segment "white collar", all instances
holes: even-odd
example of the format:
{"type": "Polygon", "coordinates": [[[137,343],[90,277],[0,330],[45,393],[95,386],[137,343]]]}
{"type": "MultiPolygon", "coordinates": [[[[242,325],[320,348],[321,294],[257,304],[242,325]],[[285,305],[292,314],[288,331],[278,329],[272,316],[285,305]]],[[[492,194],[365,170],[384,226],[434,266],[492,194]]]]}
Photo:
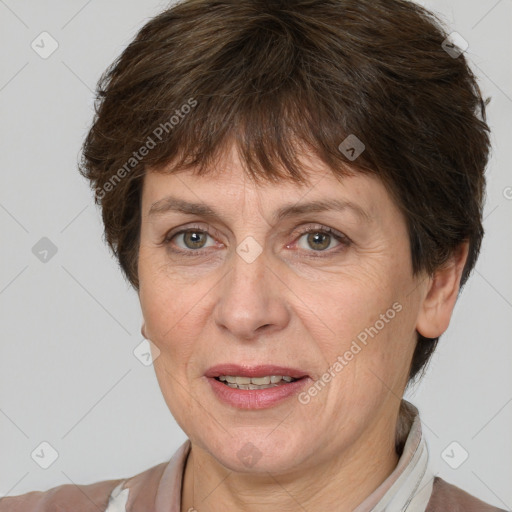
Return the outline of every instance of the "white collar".
{"type": "Polygon", "coordinates": [[[397,466],[381,485],[356,508],[353,512],[425,512],[432,493],[434,476],[429,466],[429,452],[422,431],[422,427],[418,409],[411,403],[403,399],[402,404],[404,408],[408,409],[413,421],[407,436],[404,447],[397,466]]]}

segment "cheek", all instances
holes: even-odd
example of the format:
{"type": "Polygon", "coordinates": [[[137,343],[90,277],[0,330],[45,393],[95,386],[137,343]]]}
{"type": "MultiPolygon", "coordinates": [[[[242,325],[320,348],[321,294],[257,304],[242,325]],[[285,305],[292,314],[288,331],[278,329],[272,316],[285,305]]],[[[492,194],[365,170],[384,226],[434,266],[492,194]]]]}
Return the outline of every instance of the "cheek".
{"type": "Polygon", "coordinates": [[[158,346],[165,345],[169,349],[174,348],[178,349],[178,345],[187,346],[187,340],[193,339],[200,324],[197,319],[201,316],[202,304],[205,296],[212,285],[204,279],[185,278],[178,273],[170,272],[168,265],[159,263],[157,254],[151,254],[139,262],[139,278],[140,282],[139,297],[141,308],[145,323],[147,336],[158,346]],[[171,342],[176,339],[176,343],[171,342]]]}
{"type": "Polygon", "coordinates": [[[324,339],[328,347],[338,350],[343,349],[345,344],[353,339],[375,324],[379,319],[381,314],[385,314],[396,299],[390,291],[388,286],[379,285],[375,279],[365,279],[359,275],[347,273],[330,280],[324,280],[315,284],[306,281],[303,286],[294,286],[298,297],[302,298],[306,308],[297,304],[296,311],[303,316],[302,321],[307,324],[307,328],[316,339],[324,339]]]}
{"type": "Polygon", "coordinates": [[[380,378],[393,389],[402,378],[407,369],[414,345],[414,307],[405,303],[408,280],[404,273],[400,274],[391,268],[386,272],[361,272],[347,273],[332,280],[313,285],[310,281],[296,294],[303,297],[310,308],[303,307],[295,311],[302,317],[301,322],[313,339],[325,365],[324,371],[336,365],[333,371],[336,375],[334,388],[338,389],[339,396],[351,400],[349,396],[359,395],[359,389],[366,388],[379,389],[386,386],[378,380],[380,378]]]}
{"type": "Polygon", "coordinates": [[[364,324],[353,330],[350,336],[345,339],[350,340],[342,357],[342,361],[345,366],[343,371],[347,381],[346,387],[343,391],[346,398],[354,403],[366,403],[368,407],[380,407],[383,399],[391,393],[398,397],[402,396],[415,344],[414,328],[410,311],[401,301],[377,305],[371,315],[365,315],[364,324]]]}
{"type": "Polygon", "coordinates": [[[174,290],[175,294],[155,295],[141,299],[147,337],[158,347],[164,359],[168,359],[175,366],[189,357],[193,350],[194,341],[198,338],[200,323],[197,317],[200,308],[190,304],[188,300],[180,300],[179,290],[174,290]]]}

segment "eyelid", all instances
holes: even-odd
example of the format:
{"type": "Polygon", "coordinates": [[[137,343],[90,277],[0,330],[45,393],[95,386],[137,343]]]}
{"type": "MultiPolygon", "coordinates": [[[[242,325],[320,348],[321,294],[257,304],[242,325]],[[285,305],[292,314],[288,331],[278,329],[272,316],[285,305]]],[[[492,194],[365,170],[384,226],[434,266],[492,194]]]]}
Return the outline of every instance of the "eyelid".
{"type": "Polygon", "coordinates": [[[335,229],[325,225],[316,223],[304,223],[298,227],[292,232],[292,236],[298,235],[302,235],[313,232],[326,232],[344,240],[349,241],[349,237],[344,234],[345,233],[340,232],[335,229]],[[301,227],[305,224],[310,224],[306,227],[301,227]]]}

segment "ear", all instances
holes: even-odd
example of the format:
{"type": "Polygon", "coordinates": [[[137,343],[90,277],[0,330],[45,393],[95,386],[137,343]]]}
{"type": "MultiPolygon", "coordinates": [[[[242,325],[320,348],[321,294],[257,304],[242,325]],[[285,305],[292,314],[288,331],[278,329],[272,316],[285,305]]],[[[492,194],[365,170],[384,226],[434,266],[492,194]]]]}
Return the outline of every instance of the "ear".
{"type": "Polygon", "coordinates": [[[442,267],[435,271],[434,275],[430,280],[426,295],[421,303],[416,326],[416,330],[425,337],[430,338],[436,338],[446,331],[448,327],[459,291],[462,272],[468,256],[469,243],[466,240],[457,247],[450,258],[442,267]]]}

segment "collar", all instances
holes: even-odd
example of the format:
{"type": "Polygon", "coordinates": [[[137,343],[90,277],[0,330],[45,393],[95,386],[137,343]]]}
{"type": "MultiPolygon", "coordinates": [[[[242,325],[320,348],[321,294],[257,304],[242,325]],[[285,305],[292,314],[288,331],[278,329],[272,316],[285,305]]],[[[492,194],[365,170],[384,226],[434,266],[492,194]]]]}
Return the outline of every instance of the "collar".
{"type": "Polygon", "coordinates": [[[429,466],[429,452],[422,431],[422,427],[418,409],[412,404],[402,398],[397,436],[397,446],[404,442],[403,450],[398,463],[393,471],[380,486],[357,507],[353,512],[425,512],[432,493],[434,475],[429,466]]]}

